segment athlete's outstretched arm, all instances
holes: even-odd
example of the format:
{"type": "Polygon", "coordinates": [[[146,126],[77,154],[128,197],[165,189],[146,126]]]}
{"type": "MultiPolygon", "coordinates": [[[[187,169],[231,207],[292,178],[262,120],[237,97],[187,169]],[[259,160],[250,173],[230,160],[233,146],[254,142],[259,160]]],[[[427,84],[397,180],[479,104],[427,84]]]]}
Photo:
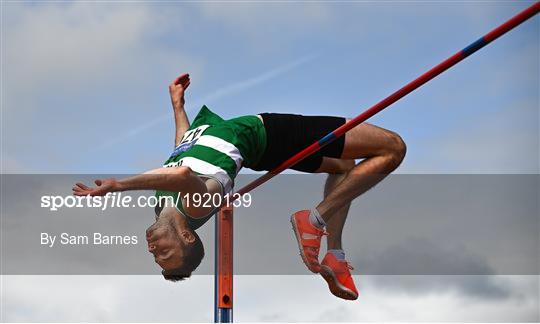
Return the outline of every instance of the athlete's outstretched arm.
{"type": "Polygon", "coordinates": [[[184,96],[186,90],[190,84],[189,74],[183,74],[175,79],[169,86],[169,91],[174,114],[176,131],[175,132],[175,147],[180,144],[181,139],[190,126],[189,120],[186,113],[184,109],[185,100],[184,96]]]}
{"type": "Polygon", "coordinates": [[[205,184],[189,167],[181,166],[179,167],[174,167],[154,169],[138,175],[118,180],[114,178],[95,180],[96,187],[92,188],[81,183],[77,183],[72,189],[75,196],[103,196],[110,192],[134,190],[159,190],[175,192],[180,192],[184,194],[204,193],[208,190],[205,184]]]}

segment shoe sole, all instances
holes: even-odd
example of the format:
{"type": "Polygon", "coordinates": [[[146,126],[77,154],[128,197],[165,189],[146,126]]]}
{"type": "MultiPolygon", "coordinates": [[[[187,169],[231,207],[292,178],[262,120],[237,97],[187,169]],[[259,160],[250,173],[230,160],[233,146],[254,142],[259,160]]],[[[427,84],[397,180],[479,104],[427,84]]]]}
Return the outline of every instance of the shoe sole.
{"type": "Polygon", "coordinates": [[[296,238],[301,258],[303,262],[310,271],[314,273],[318,273],[318,272],[310,267],[310,263],[308,262],[307,258],[304,253],[303,248],[301,244],[301,240],[294,215],[292,215],[290,220],[292,225],[292,228],[296,238]]]}
{"type": "Polygon", "coordinates": [[[320,273],[327,283],[332,294],[340,298],[348,300],[355,300],[358,298],[358,294],[346,287],[341,284],[330,267],[323,265],[321,265],[320,273]]]}

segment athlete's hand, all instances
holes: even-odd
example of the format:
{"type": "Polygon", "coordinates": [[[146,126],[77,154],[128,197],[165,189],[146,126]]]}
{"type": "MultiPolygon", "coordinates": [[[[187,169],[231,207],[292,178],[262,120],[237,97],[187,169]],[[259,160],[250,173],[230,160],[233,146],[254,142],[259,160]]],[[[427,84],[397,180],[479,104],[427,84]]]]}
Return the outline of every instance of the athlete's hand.
{"type": "Polygon", "coordinates": [[[169,91],[173,107],[173,108],[178,109],[182,109],[185,102],[184,98],[185,90],[189,87],[190,81],[189,74],[185,74],[181,75],[174,80],[172,82],[169,86],[169,91]]]}
{"type": "Polygon", "coordinates": [[[119,191],[120,187],[117,180],[113,178],[108,179],[100,180],[101,179],[95,180],[96,187],[92,188],[87,186],[82,183],[78,183],[72,188],[74,196],[88,196],[86,195],[95,196],[105,196],[108,192],[112,192],[119,191]]]}

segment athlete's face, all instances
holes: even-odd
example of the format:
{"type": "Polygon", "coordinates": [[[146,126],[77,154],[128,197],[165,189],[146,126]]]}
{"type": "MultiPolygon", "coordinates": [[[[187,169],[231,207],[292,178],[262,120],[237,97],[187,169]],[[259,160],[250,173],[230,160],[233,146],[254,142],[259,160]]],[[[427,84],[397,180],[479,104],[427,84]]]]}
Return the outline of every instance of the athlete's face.
{"type": "Polygon", "coordinates": [[[154,256],[155,262],[159,264],[164,270],[176,269],[183,266],[183,261],[189,246],[195,238],[193,236],[188,230],[179,229],[175,224],[174,216],[162,212],[160,216],[153,225],[148,228],[146,232],[146,237],[148,244],[148,251],[154,256]]]}

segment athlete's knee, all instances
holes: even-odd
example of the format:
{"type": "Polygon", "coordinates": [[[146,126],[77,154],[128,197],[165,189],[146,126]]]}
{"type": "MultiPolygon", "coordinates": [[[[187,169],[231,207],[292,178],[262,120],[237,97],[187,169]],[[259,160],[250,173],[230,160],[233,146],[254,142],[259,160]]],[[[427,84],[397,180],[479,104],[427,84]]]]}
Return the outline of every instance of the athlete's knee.
{"type": "Polygon", "coordinates": [[[406,154],[407,147],[404,141],[400,135],[392,131],[388,131],[387,136],[388,134],[391,143],[388,151],[392,163],[395,164],[395,167],[399,166],[403,160],[406,154]]]}

